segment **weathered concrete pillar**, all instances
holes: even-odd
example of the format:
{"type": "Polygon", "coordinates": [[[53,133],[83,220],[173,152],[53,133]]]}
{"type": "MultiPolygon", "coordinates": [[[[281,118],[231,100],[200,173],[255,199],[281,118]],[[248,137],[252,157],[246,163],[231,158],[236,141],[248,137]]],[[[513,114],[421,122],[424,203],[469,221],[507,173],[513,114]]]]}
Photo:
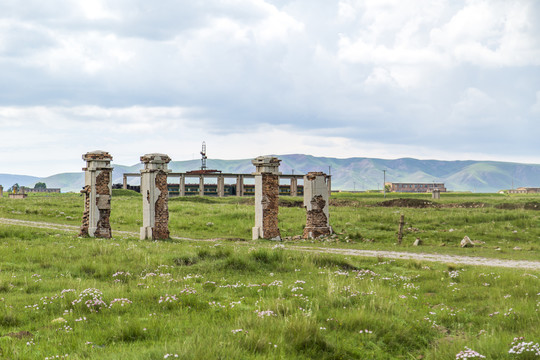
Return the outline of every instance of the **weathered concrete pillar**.
{"type": "Polygon", "coordinates": [[[329,223],[329,208],[328,204],[329,200],[329,194],[326,174],[319,172],[310,172],[304,176],[304,207],[306,208],[307,214],[306,225],[303,232],[303,238],[317,238],[321,236],[332,234],[332,229],[329,223]]]}
{"type": "Polygon", "coordinates": [[[124,173],[123,178],[123,189],[126,190],[127,190],[127,177],[124,173]]]}
{"type": "Polygon", "coordinates": [[[251,161],[256,166],[255,179],[255,225],[252,230],[252,239],[264,238],[275,240],[281,240],[280,231],[278,227],[279,191],[279,164],[282,161],[274,157],[266,156],[261,156],[251,161]]]}
{"type": "Polygon", "coordinates": [[[327,175],[326,178],[328,190],[328,194],[330,195],[332,190],[331,187],[331,175],[327,175]]]}
{"type": "Polygon", "coordinates": [[[225,193],[225,181],[224,176],[220,175],[217,179],[217,191],[218,197],[224,197],[225,193]]]}
{"type": "Polygon", "coordinates": [[[199,177],[199,196],[204,196],[204,177],[205,176],[201,175],[199,177]]]}
{"type": "Polygon", "coordinates": [[[83,154],[82,159],[86,161],[85,174],[85,185],[81,193],[83,193],[85,198],[85,203],[82,224],[80,232],[80,236],[85,236],[107,238],[112,237],[110,222],[109,222],[111,207],[112,179],[112,168],[110,164],[112,157],[108,152],[100,151],[94,151],[83,154]]]}
{"type": "Polygon", "coordinates": [[[290,195],[293,196],[297,196],[298,187],[297,183],[297,179],[296,177],[292,177],[290,181],[290,195]]]}
{"type": "Polygon", "coordinates": [[[180,175],[179,184],[179,196],[185,196],[185,175],[180,175]]]}
{"type": "Polygon", "coordinates": [[[143,225],[140,229],[140,239],[165,239],[169,238],[168,220],[169,219],[168,202],[168,198],[167,175],[170,171],[166,165],[172,160],[165,154],[147,154],[139,158],[145,167],[141,170],[141,193],[143,196],[143,225]]]}
{"type": "Polygon", "coordinates": [[[244,180],[243,176],[239,175],[237,175],[236,190],[236,196],[241,196],[245,195],[243,193],[243,180],[244,180]]]}
{"type": "Polygon", "coordinates": [[[0,185],[0,197],[3,197],[3,187],[4,186],[0,185]]]}
{"type": "Polygon", "coordinates": [[[433,189],[432,192],[432,199],[440,199],[440,189],[433,189]]]}

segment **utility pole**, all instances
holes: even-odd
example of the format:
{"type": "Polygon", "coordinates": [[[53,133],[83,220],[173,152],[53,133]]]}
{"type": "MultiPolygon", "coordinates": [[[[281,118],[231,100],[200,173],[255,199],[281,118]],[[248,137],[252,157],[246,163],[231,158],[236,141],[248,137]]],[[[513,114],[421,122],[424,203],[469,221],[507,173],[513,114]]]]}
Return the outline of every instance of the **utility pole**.
{"type": "Polygon", "coordinates": [[[385,186],[386,180],[385,181],[386,177],[386,170],[383,170],[383,175],[384,173],[383,178],[384,178],[383,183],[383,188],[384,198],[386,198],[386,184],[385,186]]]}

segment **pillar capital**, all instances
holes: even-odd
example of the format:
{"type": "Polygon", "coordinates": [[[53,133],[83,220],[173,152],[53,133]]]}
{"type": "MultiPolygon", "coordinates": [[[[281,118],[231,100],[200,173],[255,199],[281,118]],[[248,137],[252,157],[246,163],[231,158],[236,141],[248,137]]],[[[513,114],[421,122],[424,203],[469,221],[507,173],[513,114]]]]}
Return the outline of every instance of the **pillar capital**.
{"type": "Polygon", "coordinates": [[[140,157],[140,161],[144,163],[145,164],[149,163],[156,164],[168,164],[171,160],[169,156],[165,154],[156,153],[152,153],[150,154],[146,154],[140,157]]]}
{"type": "Polygon", "coordinates": [[[268,156],[260,156],[252,160],[252,164],[256,167],[256,171],[252,174],[258,175],[256,174],[269,173],[279,175],[279,168],[281,160],[276,157],[268,156]]]}

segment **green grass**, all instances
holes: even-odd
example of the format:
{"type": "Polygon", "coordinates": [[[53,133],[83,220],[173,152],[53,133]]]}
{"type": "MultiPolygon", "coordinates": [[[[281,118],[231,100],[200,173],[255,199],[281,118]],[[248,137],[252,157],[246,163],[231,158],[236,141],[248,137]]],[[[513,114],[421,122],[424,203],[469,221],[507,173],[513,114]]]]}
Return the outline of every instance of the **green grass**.
{"type": "MultiPolygon", "coordinates": [[[[540,195],[514,195],[453,193],[443,194],[441,200],[434,203],[441,206],[424,208],[379,206],[384,200],[381,194],[361,194],[339,193],[332,196],[330,210],[330,222],[338,236],[322,241],[291,241],[292,236],[301,235],[305,221],[305,211],[301,206],[301,198],[281,198],[279,221],[280,230],[287,243],[312,246],[386,250],[469,255],[514,259],[525,259],[536,260],[540,258],[540,195]],[[399,218],[403,213],[406,222],[402,246],[396,246],[399,218]],[[465,235],[479,243],[473,249],[461,249],[458,244],[465,235]],[[420,248],[411,245],[419,237],[424,243],[420,248]]],[[[231,198],[195,197],[171,198],[169,202],[171,236],[203,239],[216,238],[249,240],[254,221],[253,198],[231,198]]],[[[80,226],[83,201],[81,194],[31,195],[27,199],[19,200],[0,198],[0,217],[50,222],[80,226]]],[[[124,230],[138,232],[142,222],[142,202],[139,194],[126,190],[115,190],[113,194],[111,222],[113,230],[124,230]]],[[[385,200],[397,199],[431,201],[428,194],[391,194],[385,200]]]]}
{"type": "Polygon", "coordinates": [[[523,336],[529,341],[540,342],[540,272],[476,267],[459,267],[454,265],[305,253],[275,242],[247,243],[243,242],[142,241],[126,236],[106,240],[83,238],[50,230],[0,226],[0,334],[0,357],[8,359],[37,359],[68,354],[67,359],[163,359],[168,353],[184,359],[452,359],[467,346],[492,359],[516,359],[509,352],[513,338],[523,336]],[[84,303],[91,299],[91,307],[84,303]]]}

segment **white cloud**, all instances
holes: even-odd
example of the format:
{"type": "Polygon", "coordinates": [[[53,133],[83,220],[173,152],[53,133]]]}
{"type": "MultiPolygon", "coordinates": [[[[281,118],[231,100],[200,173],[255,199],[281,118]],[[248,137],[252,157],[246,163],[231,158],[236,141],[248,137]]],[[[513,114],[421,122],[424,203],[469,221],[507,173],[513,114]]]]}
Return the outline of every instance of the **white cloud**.
{"type": "MultiPolygon", "coordinates": [[[[30,0],[23,6],[12,0],[0,2],[0,123],[10,139],[0,147],[5,154],[16,148],[29,154],[40,149],[76,154],[101,147],[113,150],[127,164],[133,153],[148,151],[170,151],[176,158],[192,154],[179,150],[178,145],[198,148],[204,139],[217,143],[227,157],[241,157],[245,147],[254,153],[300,152],[334,156],[370,154],[389,157],[422,154],[415,146],[420,143],[433,153],[446,154],[448,148],[459,157],[457,150],[499,156],[538,153],[538,146],[531,134],[538,133],[538,101],[533,106],[540,80],[540,6],[533,0],[438,0],[434,1],[362,0],[210,0],[203,2],[183,2],[164,0],[158,4],[142,0],[86,3],[63,0],[40,1],[30,0]],[[526,125],[532,130],[513,139],[502,130],[508,123],[526,125]],[[357,144],[386,144],[395,156],[374,145],[380,155],[357,144]],[[25,136],[18,136],[22,123],[27,123],[25,136]],[[506,151],[492,139],[507,142],[506,151]],[[460,134],[450,141],[447,134],[460,134]],[[165,149],[154,149],[156,142],[165,149]]],[[[34,155],[46,162],[44,152],[34,155]]]]}
{"type": "Polygon", "coordinates": [[[493,114],[495,109],[496,101],[488,95],[480,90],[475,88],[467,88],[464,92],[461,98],[453,107],[451,118],[455,121],[465,123],[485,123],[489,116],[493,114]]]}
{"type": "Polygon", "coordinates": [[[536,114],[540,115],[540,91],[537,91],[536,94],[536,101],[531,108],[531,111],[535,114],[536,114]]]}

